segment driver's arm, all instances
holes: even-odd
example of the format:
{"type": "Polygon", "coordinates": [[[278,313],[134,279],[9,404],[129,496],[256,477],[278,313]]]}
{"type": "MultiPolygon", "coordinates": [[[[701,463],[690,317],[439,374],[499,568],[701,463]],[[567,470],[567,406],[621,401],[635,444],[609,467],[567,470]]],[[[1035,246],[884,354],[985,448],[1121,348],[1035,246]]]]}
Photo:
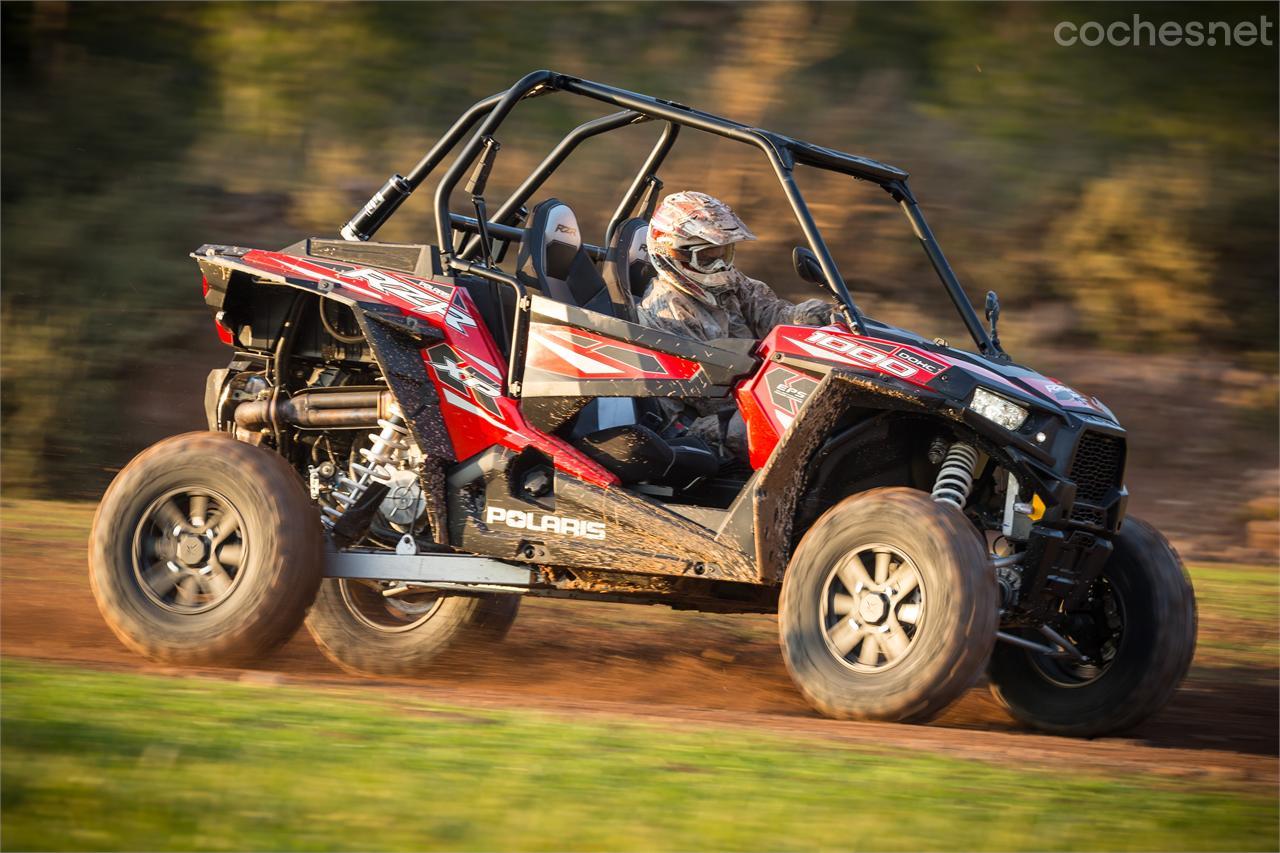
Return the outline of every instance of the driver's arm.
{"type": "Polygon", "coordinates": [[[758,338],[764,338],[775,326],[788,324],[799,325],[827,325],[840,317],[839,313],[831,302],[815,298],[796,303],[792,303],[777,296],[768,285],[761,281],[743,275],[742,281],[738,286],[740,302],[746,323],[758,338]]]}

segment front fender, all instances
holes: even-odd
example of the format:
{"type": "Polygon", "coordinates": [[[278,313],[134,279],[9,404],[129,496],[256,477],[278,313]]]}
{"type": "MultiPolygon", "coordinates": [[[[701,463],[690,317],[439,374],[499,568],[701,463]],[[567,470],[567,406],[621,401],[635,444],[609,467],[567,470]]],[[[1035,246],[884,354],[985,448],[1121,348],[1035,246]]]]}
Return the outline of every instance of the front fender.
{"type": "MultiPolygon", "coordinates": [[[[782,436],[746,491],[731,510],[733,516],[751,516],[754,550],[762,584],[779,582],[792,553],[798,504],[808,487],[813,474],[813,458],[830,436],[843,416],[852,409],[911,412],[939,416],[958,422],[962,421],[962,414],[946,397],[926,389],[909,387],[848,370],[822,365],[827,373],[799,409],[793,423],[782,436]]],[[[741,530],[745,525],[728,524],[723,530],[741,530]]],[[[806,370],[813,370],[818,364],[797,365],[806,370]]]]}

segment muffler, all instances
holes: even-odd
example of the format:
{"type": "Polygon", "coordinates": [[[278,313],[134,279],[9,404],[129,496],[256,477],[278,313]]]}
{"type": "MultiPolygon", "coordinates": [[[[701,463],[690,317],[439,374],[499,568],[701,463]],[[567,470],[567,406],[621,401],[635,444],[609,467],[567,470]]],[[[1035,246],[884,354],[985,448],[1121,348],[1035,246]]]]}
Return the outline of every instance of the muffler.
{"type": "Polygon", "coordinates": [[[287,397],[277,395],[270,398],[245,402],[236,407],[233,417],[237,426],[251,431],[273,426],[287,425],[305,429],[353,428],[372,428],[377,426],[379,419],[389,418],[394,413],[395,401],[392,392],[386,389],[340,389],[312,389],[287,397]]]}

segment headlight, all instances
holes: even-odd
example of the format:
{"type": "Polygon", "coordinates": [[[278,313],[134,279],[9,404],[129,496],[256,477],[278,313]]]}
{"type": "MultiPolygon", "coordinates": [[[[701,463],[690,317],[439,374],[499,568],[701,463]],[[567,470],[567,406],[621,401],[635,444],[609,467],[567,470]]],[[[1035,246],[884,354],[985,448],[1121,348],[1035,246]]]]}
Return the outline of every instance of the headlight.
{"type": "Polygon", "coordinates": [[[1015,430],[1022,425],[1029,415],[1028,410],[1005,398],[979,387],[974,392],[969,408],[976,413],[1008,430],[1015,430]]]}

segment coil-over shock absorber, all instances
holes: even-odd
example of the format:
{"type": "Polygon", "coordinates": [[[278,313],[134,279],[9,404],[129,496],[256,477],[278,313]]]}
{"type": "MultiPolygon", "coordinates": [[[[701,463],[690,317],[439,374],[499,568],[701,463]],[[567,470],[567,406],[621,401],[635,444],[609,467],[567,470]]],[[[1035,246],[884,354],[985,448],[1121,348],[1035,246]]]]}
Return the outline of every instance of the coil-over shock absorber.
{"type": "Polygon", "coordinates": [[[381,431],[370,434],[371,445],[358,451],[365,463],[352,462],[350,468],[353,476],[342,474],[329,496],[338,506],[322,506],[322,520],[328,530],[338,537],[352,540],[363,532],[352,528],[364,526],[358,518],[354,524],[343,523],[365,513],[353,512],[353,508],[372,509],[380,502],[390,480],[390,473],[401,456],[409,450],[410,434],[403,417],[397,409],[390,417],[377,420],[381,431]],[[373,493],[369,491],[375,484],[382,486],[373,493]]]}
{"type": "Polygon", "coordinates": [[[979,453],[975,448],[962,442],[951,444],[943,460],[931,494],[936,501],[949,503],[963,510],[972,489],[979,453]]]}

